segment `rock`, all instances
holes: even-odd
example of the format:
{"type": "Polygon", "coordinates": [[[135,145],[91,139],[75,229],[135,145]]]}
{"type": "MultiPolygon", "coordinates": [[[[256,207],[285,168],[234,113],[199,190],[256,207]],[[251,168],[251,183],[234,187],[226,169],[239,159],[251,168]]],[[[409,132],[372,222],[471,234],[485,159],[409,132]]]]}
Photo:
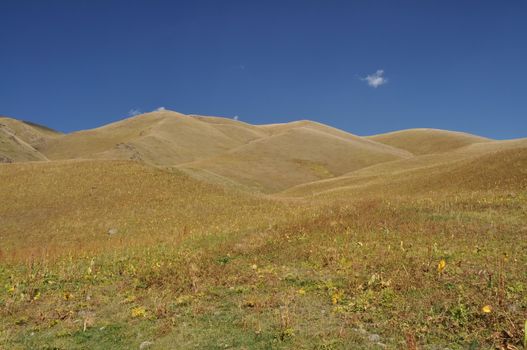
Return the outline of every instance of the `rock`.
{"type": "Polygon", "coordinates": [[[154,344],[152,341],[144,341],[140,344],[139,349],[140,350],[144,350],[148,348],[154,344]]]}
{"type": "Polygon", "coordinates": [[[375,342],[374,343],[380,342],[381,338],[378,334],[371,334],[368,336],[368,340],[371,342],[375,342]]]}
{"type": "Polygon", "coordinates": [[[112,229],[109,229],[107,233],[110,235],[113,235],[118,233],[118,229],[114,228],[110,228],[112,229]]]}

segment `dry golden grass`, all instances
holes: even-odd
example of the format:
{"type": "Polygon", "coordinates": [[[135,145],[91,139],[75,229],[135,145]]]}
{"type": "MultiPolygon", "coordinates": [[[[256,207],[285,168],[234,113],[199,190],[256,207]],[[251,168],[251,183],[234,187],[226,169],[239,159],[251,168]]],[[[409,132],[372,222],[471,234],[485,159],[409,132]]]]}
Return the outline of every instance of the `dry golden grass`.
{"type": "Polygon", "coordinates": [[[145,239],[151,242],[163,241],[176,242],[183,236],[195,233],[212,234],[233,232],[272,225],[276,220],[281,220],[276,213],[284,211],[286,205],[256,196],[251,196],[238,191],[231,192],[219,187],[196,181],[178,171],[165,171],[129,161],[65,161],[54,162],[0,165],[0,182],[2,186],[2,200],[0,204],[2,251],[4,257],[26,257],[30,255],[62,255],[77,251],[85,252],[123,245],[143,244],[145,239]],[[107,234],[112,227],[120,232],[114,237],[107,234]]]}
{"type": "Polygon", "coordinates": [[[460,190],[469,190],[473,191],[484,190],[523,190],[527,185],[527,146],[470,156],[450,153],[441,155],[426,155],[405,160],[385,163],[356,171],[342,176],[292,187],[283,192],[282,196],[303,196],[322,195],[326,194],[332,196],[365,196],[382,194],[403,196],[409,194],[424,193],[432,191],[454,192],[460,190]]]}
{"type": "Polygon", "coordinates": [[[221,118],[175,115],[170,112],[134,118],[95,130],[46,142],[55,157],[69,156],[60,142],[87,157],[120,157],[127,152],[112,149],[115,140],[134,145],[145,158],[158,156],[145,150],[172,146],[186,148],[190,139],[172,140],[171,135],[184,129],[197,138],[211,133],[211,143],[180,155],[160,154],[157,159],[191,159],[208,153],[210,159],[184,165],[185,172],[173,167],[154,167],[128,160],[68,160],[0,165],[0,349],[136,349],[147,343],[150,349],[180,348],[185,349],[380,349],[520,349],[527,312],[527,243],[527,148],[522,140],[475,143],[418,156],[310,122],[259,127],[221,118]],[[275,190],[304,181],[337,175],[341,176],[294,187],[276,195],[255,194],[254,189],[275,190]],[[224,172],[236,163],[233,173],[224,172]]]}
{"type": "Polygon", "coordinates": [[[212,118],[188,116],[173,111],[158,111],[130,118],[95,129],[78,132],[66,135],[47,144],[43,151],[50,159],[96,158],[103,159],[135,159],[156,165],[170,166],[203,158],[214,156],[258,138],[263,137],[265,134],[244,123],[221,118],[221,123],[211,122],[212,118]]]}
{"type": "Polygon", "coordinates": [[[328,132],[321,127],[310,127],[303,124],[299,127],[295,124],[277,132],[273,130],[273,135],[252,142],[234,149],[219,156],[182,165],[183,170],[200,172],[204,170],[233,180],[249,187],[254,187],[264,192],[276,192],[298,184],[340,175],[344,173],[374,164],[410,156],[405,151],[397,150],[377,143],[371,142],[350,134],[339,136],[328,132]]]}
{"type": "MultiPolygon", "coordinates": [[[[375,335],[390,349],[404,348],[408,334],[420,347],[431,348],[441,346],[455,348],[519,345],[527,302],[524,291],[527,285],[524,267],[527,263],[524,244],[527,191],[511,194],[494,191],[462,191],[455,194],[441,193],[399,198],[375,198],[319,203],[308,208],[298,201],[287,219],[270,226],[205,235],[196,231],[175,241],[152,239],[147,229],[135,243],[112,245],[109,239],[95,250],[85,250],[81,247],[61,258],[17,256],[19,263],[4,260],[0,272],[4,288],[0,292],[3,307],[0,311],[0,344],[17,348],[53,347],[60,348],[134,348],[144,341],[154,341],[153,348],[165,348],[176,343],[183,348],[213,348],[219,345],[237,348],[350,348],[376,348],[375,335]],[[481,310],[488,305],[492,308],[490,314],[481,310]],[[437,267],[442,260],[444,264],[440,272],[437,267]]],[[[231,220],[237,220],[237,214],[223,213],[231,220]]],[[[288,213],[279,207],[280,214],[288,213]]]]}
{"type": "Polygon", "coordinates": [[[139,160],[147,164],[161,166],[180,166],[188,173],[201,179],[219,183],[234,182],[240,186],[264,192],[277,192],[291,186],[324,178],[341,175],[347,172],[377,163],[411,157],[409,152],[353,135],[318,123],[305,121],[282,124],[257,126],[225,118],[185,115],[170,111],[158,111],[130,118],[95,129],[77,132],[46,140],[38,147],[44,155],[53,160],[76,159],[100,159],[139,160]]]}
{"type": "Polygon", "coordinates": [[[434,129],[409,129],[407,130],[397,131],[368,137],[369,139],[395,147],[406,150],[416,155],[431,154],[452,151],[462,147],[477,143],[484,143],[492,140],[485,138],[465,133],[434,129]]]}

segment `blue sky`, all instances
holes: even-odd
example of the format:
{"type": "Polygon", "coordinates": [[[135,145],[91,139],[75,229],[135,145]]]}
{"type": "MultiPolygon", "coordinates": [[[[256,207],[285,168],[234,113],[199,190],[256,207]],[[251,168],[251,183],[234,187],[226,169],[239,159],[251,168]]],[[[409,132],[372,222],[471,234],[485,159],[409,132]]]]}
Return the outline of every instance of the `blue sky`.
{"type": "Polygon", "coordinates": [[[413,127],[430,127],[464,131],[501,139],[527,136],[527,2],[523,0],[491,1],[446,0],[382,1],[373,0],[345,1],[327,0],[195,1],[34,0],[0,0],[0,114],[44,124],[63,131],[91,128],[126,117],[133,110],[147,112],[161,106],[184,113],[227,116],[257,124],[309,119],[329,124],[356,134],[365,135],[413,127]]]}

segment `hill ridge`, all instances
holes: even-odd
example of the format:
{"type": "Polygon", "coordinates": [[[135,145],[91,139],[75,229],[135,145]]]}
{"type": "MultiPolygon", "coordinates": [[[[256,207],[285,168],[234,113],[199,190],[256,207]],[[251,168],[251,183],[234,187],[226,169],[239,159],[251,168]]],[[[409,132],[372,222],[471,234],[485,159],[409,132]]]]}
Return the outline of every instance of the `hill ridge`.
{"type": "Polygon", "coordinates": [[[6,134],[7,126],[0,134],[0,155],[6,161],[16,162],[46,160],[52,161],[74,159],[131,160],[159,167],[179,169],[201,180],[233,187],[237,183],[241,189],[270,193],[274,193],[322,184],[337,184],[351,177],[377,175],[386,176],[410,169],[423,168],[460,159],[465,159],[495,151],[524,147],[527,141],[519,140],[498,141],[467,133],[433,128],[414,128],[367,136],[359,136],[322,123],[306,119],[290,122],[254,125],[227,117],[185,114],[169,110],[160,110],[118,120],[95,128],[62,134],[39,125],[10,118],[4,120],[18,130],[20,142],[6,134]]]}

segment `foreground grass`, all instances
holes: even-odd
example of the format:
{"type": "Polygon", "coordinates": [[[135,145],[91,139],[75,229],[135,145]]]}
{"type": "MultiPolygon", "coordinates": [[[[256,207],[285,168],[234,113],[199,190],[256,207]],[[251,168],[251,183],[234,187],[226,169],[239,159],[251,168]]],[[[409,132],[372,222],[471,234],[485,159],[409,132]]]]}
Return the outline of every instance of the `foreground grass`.
{"type": "Polygon", "coordinates": [[[31,259],[6,259],[0,267],[0,348],[73,349],[127,349],[140,347],[154,349],[176,348],[245,349],[291,348],[322,349],[392,348],[465,349],[521,347],[527,311],[527,244],[524,238],[527,232],[527,192],[485,191],[415,197],[326,202],[307,207],[299,203],[283,212],[288,219],[258,227],[203,234],[197,230],[172,243],[150,241],[142,246],[108,244],[108,248],[59,256],[51,260],[42,255],[31,259]]]}

